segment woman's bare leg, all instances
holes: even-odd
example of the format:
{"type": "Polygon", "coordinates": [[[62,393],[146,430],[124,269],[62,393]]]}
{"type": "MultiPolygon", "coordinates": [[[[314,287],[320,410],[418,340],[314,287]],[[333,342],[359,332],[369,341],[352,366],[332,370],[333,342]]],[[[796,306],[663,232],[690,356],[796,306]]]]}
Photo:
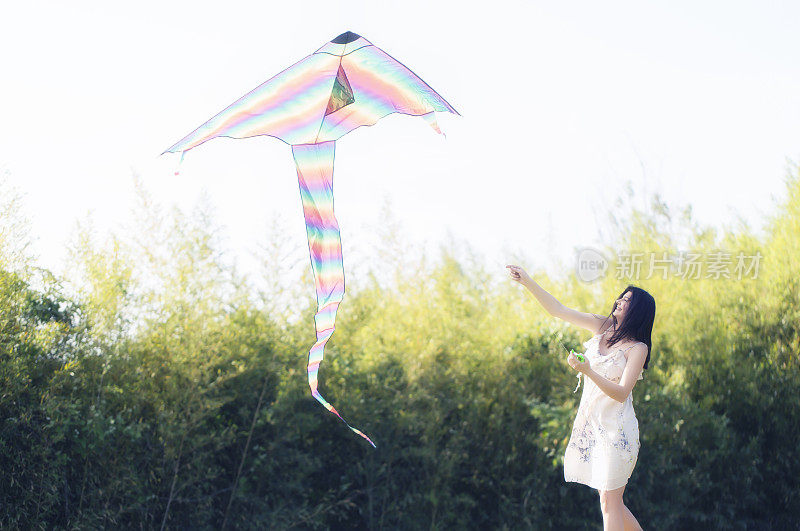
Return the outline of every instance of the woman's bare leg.
{"type": "Polygon", "coordinates": [[[641,527],[636,519],[630,511],[624,504],[622,499],[625,488],[625,486],[618,489],[607,491],[599,490],[604,527],[604,531],[642,531],[641,527]]]}
{"type": "Polygon", "coordinates": [[[603,519],[603,527],[604,531],[625,531],[624,505],[621,498],[624,487],[613,490],[600,490],[600,500],[603,519]]]}
{"type": "Polygon", "coordinates": [[[624,515],[624,531],[642,531],[642,528],[634,516],[628,508],[623,503],[624,515]]]}

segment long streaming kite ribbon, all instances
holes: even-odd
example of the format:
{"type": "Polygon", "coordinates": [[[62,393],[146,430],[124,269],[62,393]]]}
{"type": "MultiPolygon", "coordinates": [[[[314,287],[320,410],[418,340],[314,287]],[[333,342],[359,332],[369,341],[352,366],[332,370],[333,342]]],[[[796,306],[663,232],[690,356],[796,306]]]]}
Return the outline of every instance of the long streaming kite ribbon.
{"type": "Polygon", "coordinates": [[[311,261],[315,282],[317,301],[317,311],[315,315],[316,343],[310,348],[307,368],[309,384],[313,397],[327,409],[336,415],[353,431],[375,446],[371,439],[361,431],[349,425],[333,406],[322,397],[318,390],[318,371],[324,356],[324,348],[335,329],[336,313],[345,293],[345,283],[339,226],[334,214],[333,187],[332,183],[335,141],[316,144],[293,145],[292,149],[297,171],[311,261]]]}

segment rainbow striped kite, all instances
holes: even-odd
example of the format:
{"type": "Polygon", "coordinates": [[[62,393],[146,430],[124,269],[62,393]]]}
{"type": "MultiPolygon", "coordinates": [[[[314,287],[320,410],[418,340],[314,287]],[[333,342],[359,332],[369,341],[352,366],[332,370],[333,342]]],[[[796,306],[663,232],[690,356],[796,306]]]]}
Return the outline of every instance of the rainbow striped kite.
{"type": "Polygon", "coordinates": [[[326,343],[335,330],[336,312],[343,299],[345,283],[338,223],[334,215],[332,183],[335,141],[356,128],[375,124],[379,119],[392,113],[423,116],[439,134],[434,111],[458,113],[453,107],[410,70],[364,38],[346,31],[313,53],[259,86],[226,108],[166,151],[181,154],[215,137],[247,138],[257,136],[273,136],[291,145],[297,171],[317,298],[315,321],[317,341],[310,349],[307,368],[309,385],[314,398],[343,421],[349,428],[375,446],[365,434],[349,425],[318,391],[318,372],[326,343]]]}

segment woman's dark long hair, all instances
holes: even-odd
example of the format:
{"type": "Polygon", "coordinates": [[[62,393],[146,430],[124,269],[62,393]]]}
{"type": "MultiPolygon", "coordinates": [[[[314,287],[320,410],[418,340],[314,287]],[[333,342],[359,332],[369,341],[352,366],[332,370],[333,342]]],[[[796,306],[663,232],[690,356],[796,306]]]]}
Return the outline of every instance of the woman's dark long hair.
{"type": "Polygon", "coordinates": [[[632,285],[628,285],[613,303],[609,317],[613,322],[615,328],[619,323],[613,314],[617,304],[617,300],[623,297],[627,292],[631,292],[631,297],[626,310],[624,319],[620,327],[616,330],[608,341],[608,345],[611,346],[620,341],[627,339],[643,342],[647,345],[648,352],[643,368],[647,369],[649,363],[652,343],[651,338],[656,308],[655,300],[647,291],[632,285]]]}

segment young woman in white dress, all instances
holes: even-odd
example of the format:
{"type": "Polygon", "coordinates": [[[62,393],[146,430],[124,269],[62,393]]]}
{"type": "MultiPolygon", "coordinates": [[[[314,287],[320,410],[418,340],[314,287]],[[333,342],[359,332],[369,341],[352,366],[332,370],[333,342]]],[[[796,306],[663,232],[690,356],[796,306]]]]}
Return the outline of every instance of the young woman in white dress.
{"type": "Polygon", "coordinates": [[[529,290],[549,314],[592,332],[594,336],[586,342],[585,362],[580,362],[572,353],[566,360],[584,379],[584,390],[564,459],[565,480],[585,484],[598,490],[605,531],[625,531],[642,529],[637,520],[623,502],[623,493],[636,463],[640,446],[638,424],[633,408],[631,391],[649,365],[652,329],[655,315],[655,302],[652,296],[640,288],[628,285],[614,302],[610,316],[605,317],[568,308],[539,286],[520,266],[508,265],[510,276],[529,290]]]}

